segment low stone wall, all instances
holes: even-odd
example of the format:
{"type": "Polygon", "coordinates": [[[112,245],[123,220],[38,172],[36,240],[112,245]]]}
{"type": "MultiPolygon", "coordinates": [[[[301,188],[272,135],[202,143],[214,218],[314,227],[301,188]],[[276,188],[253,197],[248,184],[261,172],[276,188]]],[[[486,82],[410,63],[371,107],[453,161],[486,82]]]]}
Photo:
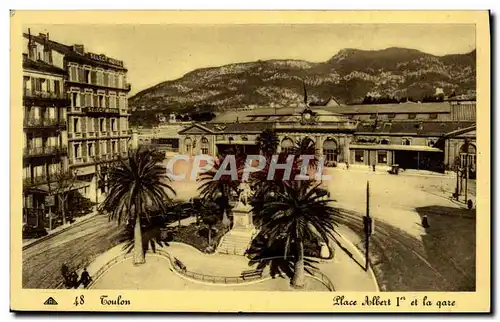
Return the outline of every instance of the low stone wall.
{"type": "MultiPolygon", "coordinates": [[[[166,251],[158,248],[155,253],[149,252],[148,253],[166,258],[171,269],[180,276],[190,280],[206,284],[210,284],[222,286],[226,285],[229,286],[251,284],[265,281],[270,278],[269,270],[264,270],[261,274],[247,277],[241,276],[220,276],[208,275],[189,271],[181,266],[176,262],[180,260],[172,256],[166,251]]],[[[92,281],[87,288],[91,289],[94,284],[113,266],[133,256],[133,253],[128,253],[124,252],[109,261],[95,272],[92,277],[92,281]]],[[[316,279],[323,283],[330,291],[334,291],[335,289],[330,279],[323,273],[318,270],[311,270],[311,274],[307,273],[306,275],[316,279]]]]}

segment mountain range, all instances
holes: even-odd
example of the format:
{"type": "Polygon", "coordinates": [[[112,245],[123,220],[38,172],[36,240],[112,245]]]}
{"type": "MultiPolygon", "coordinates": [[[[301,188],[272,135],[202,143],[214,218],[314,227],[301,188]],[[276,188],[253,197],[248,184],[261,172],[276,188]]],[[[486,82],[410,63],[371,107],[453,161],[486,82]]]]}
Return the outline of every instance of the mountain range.
{"type": "Polygon", "coordinates": [[[343,104],[353,104],[361,102],[365,96],[388,96],[400,98],[405,97],[418,100],[425,96],[434,94],[437,88],[442,88],[445,94],[454,93],[458,94],[476,89],[476,50],[463,54],[436,56],[413,49],[393,47],[381,50],[371,51],[355,49],[343,49],[327,61],[318,63],[301,60],[270,60],[231,64],[225,66],[196,69],[175,80],[166,81],[141,91],[129,98],[129,106],[135,111],[189,112],[193,110],[207,110],[213,112],[235,108],[295,106],[304,100],[304,83],[307,90],[308,102],[321,102],[333,97],[343,104]]]}

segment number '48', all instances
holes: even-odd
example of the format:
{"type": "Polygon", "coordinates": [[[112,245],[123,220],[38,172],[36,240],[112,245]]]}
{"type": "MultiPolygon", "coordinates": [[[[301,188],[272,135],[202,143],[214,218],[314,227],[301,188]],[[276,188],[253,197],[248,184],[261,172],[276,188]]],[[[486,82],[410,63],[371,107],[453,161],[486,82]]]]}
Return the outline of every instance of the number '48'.
{"type": "Polygon", "coordinates": [[[84,296],[85,295],[81,295],[78,297],[79,296],[75,297],[74,305],[76,306],[81,305],[83,305],[85,303],[84,296]]]}

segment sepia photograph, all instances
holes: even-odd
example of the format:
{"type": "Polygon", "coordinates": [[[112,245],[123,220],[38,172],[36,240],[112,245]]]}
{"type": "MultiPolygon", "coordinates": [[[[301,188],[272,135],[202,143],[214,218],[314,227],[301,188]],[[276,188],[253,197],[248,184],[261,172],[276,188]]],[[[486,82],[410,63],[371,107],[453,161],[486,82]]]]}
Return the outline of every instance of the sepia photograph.
{"type": "MultiPolygon", "coordinates": [[[[213,292],[228,292],[227,297],[245,298],[245,292],[255,292],[251,298],[274,296],[327,296],[329,310],[389,309],[412,310],[411,306],[436,311],[452,311],[468,304],[466,294],[488,294],[483,300],[489,304],[489,123],[489,88],[479,86],[480,68],[489,82],[489,43],[487,11],[469,18],[452,21],[385,20],[342,22],[330,20],[250,23],[246,20],[173,23],[104,23],[98,18],[85,24],[66,19],[63,23],[18,17],[17,28],[11,30],[19,64],[12,72],[12,95],[17,97],[12,124],[12,185],[11,232],[12,254],[21,292],[42,292],[41,310],[57,310],[63,306],[83,311],[91,304],[103,310],[134,310],[133,291],[162,291],[174,298],[179,290],[206,297],[213,292]],[[483,119],[481,137],[476,132],[479,117],[483,119]],[[479,60],[480,48],[488,60],[479,60]],[[484,22],[481,31],[474,19],[484,22]],[[439,300],[435,292],[448,296],[439,300]],[[464,296],[459,304],[453,297],[464,296]]],[[[151,310],[168,310],[168,302],[151,310]]]]}

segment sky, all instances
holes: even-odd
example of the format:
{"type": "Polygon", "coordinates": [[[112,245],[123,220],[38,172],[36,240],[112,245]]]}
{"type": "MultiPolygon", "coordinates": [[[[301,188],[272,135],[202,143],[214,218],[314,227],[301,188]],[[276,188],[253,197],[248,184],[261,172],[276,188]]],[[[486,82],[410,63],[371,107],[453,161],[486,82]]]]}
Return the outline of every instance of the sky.
{"type": "Polygon", "coordinates": [[[164,81],[176,79],[197,68],[219,66],[232,63],[271,59],[299,59],[314,62],[323,62],[335,55],[340,49],[351,48],[367,50],[376,50],[391,47],[401,47],[417,49],[430,54],[441,55],[471,52],[475,47],[475,25],[441,24],[316,24],[236,25],[232,24],[216,25],[192,25],[182,24],[160,25],[59,25],[29,25],[33,34],[49,32],[50,39],[67,45],[84,44],[86,52],[101,53],[113,58],[122,60],[128,70],[128,80],[132,85],[131,95],[164,81]]]}

